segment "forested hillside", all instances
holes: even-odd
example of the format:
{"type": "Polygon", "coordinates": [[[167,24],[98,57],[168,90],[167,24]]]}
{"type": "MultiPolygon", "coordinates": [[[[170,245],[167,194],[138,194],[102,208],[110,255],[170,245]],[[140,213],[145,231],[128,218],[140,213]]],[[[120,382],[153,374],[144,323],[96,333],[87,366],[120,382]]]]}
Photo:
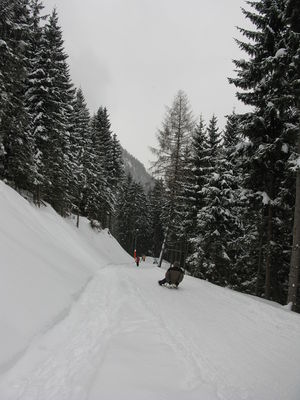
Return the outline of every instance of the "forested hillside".
{"type": "Polygon", "coordinates": [[[152,224],[150,199],[145,192],[145,185],[149,193],[151,178],[137,159],[133,171],[136,182],[125,172],[122,150],[117,137],[111,126],[109,113],[106,107],[101,105],[93,115],[90,114],[82,89],[74,87],[69,73],[68,58],[64,48],[63,33],[58,21],[58,16],[55,9],[50,16],[43,15],[43,4],[39,1],[16,0],[12,1],[1,0],[0,38],[1,56],[0,93],[0,178],[33,200],[38,207],[47,201],[64,217],[72,213],[77,215],[77,225],[80,225],[80,216],[87,217],[93,227],[110,229],[129,253],[133,254],[136,235],[140,231],[137,247],[140,252],[152,252],[154,246],[158,248],[161,242],[154,243],[151,237],[154,228],[152,224]]]}
{"type": "Polygon", "coordinates": [[[123,159],[125,172],[127,175],[130,174],[136,182],[142,184],[142,185],[146,191],[148,191],[152,188],[154,184],[154,180],[152,176],[148,173],[144,165],[138,160],[130,154],[127,150],[123,149],[122,148],[123,159]]]}
{"type": "Polygon", "coordinates": [[[164,197],[163,224],[165,228],[165,242],[171,258],[178,258],[194,275],[215,283],[283,303],[292,302],[295,310],[299,296],[298,278],[300,254],[299,151],[299,60],[300,49],[299,24],[300,19],[298,2],[279,0],[274,1],[263,0],[249,3],[243,12],[247,20],[252,23],[253,30],[238,28],[244,39],[235,41],[245,54],[245,59],[234,60],[234,76],[228,80],[238,89],[237,97],[250,108],[245,114],[228,114],[226,127],[221,132],[215,115],[208,121],[193,116],[187,95],[180,90],[167,112],[157,136],[158,146],[153,149],[155,160],[152,167],[155,175],[162,178],[167,192],[164,197]]]}

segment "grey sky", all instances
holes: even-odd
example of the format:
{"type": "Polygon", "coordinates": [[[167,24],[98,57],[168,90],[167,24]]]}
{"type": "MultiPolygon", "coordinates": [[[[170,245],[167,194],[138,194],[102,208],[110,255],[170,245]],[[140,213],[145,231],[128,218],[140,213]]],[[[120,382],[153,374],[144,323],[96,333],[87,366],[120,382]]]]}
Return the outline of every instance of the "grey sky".
{"type": "Polygon", "coordinates": [[[243,105],[235,99],[235,88],[228,84],[227,77],[233,75],[232,59],[244,57],[232,38],[239,36],[235,26],[247,26],[240,8],[246,4],[243,0],[86,0],[43,0],[48,13],[55,5],[58,12],[60,25],[64,31],[65,49],[68,54],[72,80],[77,87],[81,86],[91,112],[95,111],[100,105],[108,107],[112,128],[125,148],[148,167],[149,159],[153,159],[149,146],[156,146],[155,135],[163,120],[166,105],[171,105],[174,97],[179,89],[184,90],[188,96],[193,111],[196,117],[202,114],[206,122],[215,113],[222,129],[225,122],[224,116],[232,111],[234,107],[239,111],[244,109],[243,105]]]}

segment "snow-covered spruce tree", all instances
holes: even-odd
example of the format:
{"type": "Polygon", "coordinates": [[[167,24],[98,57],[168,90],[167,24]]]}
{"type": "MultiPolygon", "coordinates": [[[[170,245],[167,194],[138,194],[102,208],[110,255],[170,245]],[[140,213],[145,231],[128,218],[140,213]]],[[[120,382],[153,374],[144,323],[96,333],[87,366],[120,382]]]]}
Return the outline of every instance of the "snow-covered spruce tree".
{"type": "Polygon", "coordinates": [[[113,156],[112,135],[111,126],[108,113],[106,107],[100,107],[96,113],[93,117],[92,122],[92,129],[97,132],[98,140],[99,144],[102,148],[103,167],[104,167],[107,179],[110,186],[114,179],[114,175],[113,156]]]}
{"type": "Polygon", "coordinates": [[[193,257],[189,257],[186,264],[186,256],[194,254],[195,250],[191,239],[197,237],[197,214],[202,205],[202,199],[200,192],[205,180],[205,174],[207,170],[208,163],[207,156],[207,142],[206,131],[203,119],[201,115],[198,125],[197,123],[192,136],[191,145],[186,156],[187,161],[184,170],[184,179],[182,193],[181,209],[178,210],[181,212],[181,220],[180,231],[184,244],[184,250],[183,254],[185,267],[192,273],[194,273],[193,257]]]}
{"type": "Polygon", "coordinates": [[[239,177],[237,173],[236,161],[233,155],[238,139],[238,123],[236,115],[232,114],[227,120],[222,145],[220,134],[217,127],[217,121],[214,115],[210,121],[207,131],[207,140],[202,134],[196,143],[199,155],[194,162],[199,187],[197,195],[197,201],[198,205],[195,230],[191,238],[192,254],[189,258],[192,274],[223,286],[237,287],[240,277],[238,277],[238,258],[240,251],[240,239],[242,232],[240,218],[239,195],[239,177]]]}
{"type": "Polygon", "coordinates": [[[69,189],[73,206],[73,210],[77,215],[77,227],[79,224],[79,215],[86,215],[87,194],[88,190],[93,191],[92,187],[88,188],[93,176],[93,166],[92,147],[90,121],[90,117],[89,112],[82,90],[78,88],[73,105],[72,121],[70,140],[70,160],[72,171],[69,189]]]}
{"type": "Polygon", "coordinates": [[[300,170],[299,166],[300,150],[300,125],[299,121],[300,107],[300,38],[300,2],[297,0],[287,0],[286,16],[289,28],[288,32],[287,45],[284,53],[284,57],[288,57],[289,61],[289,78],[292,102],[296,104],[298,113],[297,136],[296,161],[295,165],[296,173],[296,189],[293,228],[293,242],[289,278],[288,297],[287,302],[292,304],[292,309],[295,311],[300,311],[299,275],[300,261],[300,170]]]}
{"type": "Polygon", "coordinates": [[[145,254],[149,254],[149,244],[151,236],[151,228],[150,211],[146,196],[141,185],[134,182],[129,174],[124,183],[121,191],[119,195],[116,219],[116,236],[121,245],[128,253],[132,255],[135,247],[138,255],[145,254]]]}
{"type": "Polygon", "coordinates": [[[217,162],[220,151],[221,134],[217,125],[218,124],[217,117],[213,115],[207,127],[207,136],[209,152],[209,166],[211,171],[214,171],[215,166],[217,162]]]}
{"type": "MultiPolygon", "coordinates": [[[[295,144],[295,138],[290,126],[294,118],[292,107],[287,107],[284,94],[287,90],[285,75],[286,65],[282,57],[286,32],[286,22],[284,17],[285,5],[285,0],[262,0],[248,3],[254,11],[243,10],[244,14],[254,25],[257,29],[252,31],[239,28],[240,31],[250,42],[237,41],[239,47],[248,54],[249,60],[238,60],[234,61],[236,67],[237,77],[229,80],[243,91],[237,93],[237,97],[246,104],[253,107],[253,111],[244,114],[241,120],[243,133],[247,140],[248,145],[243,147],[245,151],[244,164],[244,183],[252,200],[249,204],[258,216],[262,214],[262,224],[259,217],[255,222],[257,234],[260,238],[260,244],[257,248],[253,262],[257,263],[259,259],[263,261],[265,278],[264,289],[264,296],[279,301],[284,301],[282,295],[286,289],[287,270],[288,270],[290,236],[281,227],[291,225],[291,206],[288,202],[287,191],[291,189],[289,182],[288,161],[295,144]]],[[[254,248],[255,244],[249,243],[250,247],[254,248]]]]}
{"type": "Polygon", "coordinates": [[[202,197],[200,192],[205,183],[205,177],[208,166],[208,147],[206,130],[204,120],[201,116],[193,134],[192,143],[190,165],[186,166],[191,168],[190,179],[187,180],[186,191],[186,195],[187,213],[186,220],[189,237],[196,233],[196,224],[198,211],[202,207],[203,203],[202,197]]]}
{"type": "MultiPolygon", "coordinates": [[[[165,206],[163,216],[165,239],[169,238],[172,241],[174,250],[179,254],[178,232],[179,226],[181,221],[179,213],[177,212],[180,206],[182,191],[182,184],[184,177],[184,170],[187,161],[185,155],[186,148],[189,146],[194,126],[194,123],[187,96],[183,91],[179,91],[176,96],[171,107],[167,109],[167,111],[162,129],[158,131],[157,137],[158,141],[158,148],[152,148],[153,153],[156,157],[156,161],[152,163],[152,170],[154,175],[163,179],[166,189],[166,193],[165,206]]],[[[173,252],[171,258],[176,257],[173,252]]]]}
{"type": "Polygon", "coordinates": [[[1,0],[0,5],[0,175],[2,179],[6,179],[12,184],[19,188],[26,189],[30,189],[32,182],[31,178],[33,170],[33,142],[30,133],[30,119],[25,104],[25,98],[27,71],[29,66],[28,53],[28,45],[30,36],[29,7],[27,0],[1,0]]]}
{"type": "MultiPolygon", "coordinates": [[[[251,282],[251,275],[249,270],[247,261],[252,259],[251,257],[247,260],[247,256],[249,257],[245,229],[245,212],[246,208],[244,203],[247,199],[242,186],[242,177],[241,160],[239,156],[239,147],[241,143],[239,117],[234,111],[232,114],[227,116],[227,120],[223,135],[223,141],[220,156],[218,162],[220,165],[219,169],[222,180],[222,205],[226,211],[223,220],[224,244],[225,251],[229,258],[229,262],[227,268],[227,275],[226,284],[235,289],[242,291],[248,291],[247,285],[251,282]]],[[[250,225],[249,232],[251,232],[250,225]]]]}
{"type": "Polygon", "coordinates": [[[152,239],[153,235],[152,224],[150,209],[150,203],[148,198],[141,184],[139,183],[134,183],[133,188],[133,192],[135,195],[135,205],[136,225],[138,230],[137,235],[137,240],[136,247],[138,255],[149,254],[151,250],[152,239]]]}
{"type": "Polygon", "coordinates": [[[93,146],[97,159],[97,163],[100,167],[102,176],[101,179],[106,181],[105,186],[101,189],[103,190],[101,206],[98,212],[98,217],[103,227],[107,225],[107,215],[114,213],[115,203],[116,202],[114,186],[115,182],[114,171],[113,142],[109,118],[106,108],[100,107],[93,117],[91,123],[93,146]]]}
{"type": "Polygon", "coordinates": [[[117,209],[117,203],[124,181],[125,177],[125,171],[122,152],[122,148],[120,144],[116,134],[113,134],[112,139],[112,163],[113,167],[111,181],[111,186],[113,191],[115,202],[114,212],[108,214],[108,220],[107,225],[114,235],[115,234],[116,216],[117,212],[116,207],[117,209]]]}
{"type": "Polygon", "coordinates": [[[37,115],[35,134],[35,141],[40,160],[39,165],[42,171],[38,171],[42,179],[41,197],[47,200],[57,211],[63,215],[67,214],[71,209],[71,201],[69,191],[71,173],[70,156],[70,124],[72,105],[74,93],[70,79],[67,61],[67,56],[64,51],[62,35],[62,31],[58,24],[58,17],[55,9],[44,28],[43,45],[40,54],[40,65],[43,71],[39,77],[41,90],[39,96],[40,97],[37,110],[41,111],[37,115]]]}
{"type": "Polygon", "coordinates": [[[191,182],[193,174],[191,160],[191,147],[185,147],[183,153],[183,157],[185,161],[178,185],[178,189],[174,211],[176,223],[176,235],[173,236],[174,240],[169,249],[170,256],[172,261],[175,259],[180,262],[181,265],[185,267],[189,244],[188,238],[191,233],[190,206],[192,202],[190,195],[191,186],[191,182]]]}
{"type": "Polygon", "coordinates": [[[122,246],[129,254],[133,255],[133,250],[134,236],[135,234],[134,229],[136,229],[135,224],[133,212],[130,202],[134,201],[131,197],[131,189],[133,182],[131,174],[127,176],[123,183],[122,188],[119,194],[117,204],[117,213],[116,217],[115,228],[114,227],[116,237],[122,246]]]}
{"type": "Polygon", "coordinates": [[[85,214],[93,225],[94,221],[103,228],[103,224],[100,222],[104,220],[104,210],[103,204],[110,204],[111,198],[104,172],[102,165],[97,156],[97,148],[95,152],[93,137],[92,140],[92,148],[93,150],[90,155],[89,161],[91,164],[91,175],[87,179],[87,184],[85,188],[84,195],[84,200],[87,200],[84,203],[85,214]]]}
{"type": "Polygon", "coordinates": [[[124,165],[121,146],[116,134],[113,134],[112,139],[112,162],[111,179],[110,177],[111,183],[111,187],[117,189],[119,189],[119,187],[121,183],[124,176],[124,165]]]}
{"type": "Polygon", "coordinates": [[[239,121],[239,116],[233,111],[230,115],[226,116],[227,119],[226,124],[223,135],[223,146],[226,150],[227,148],[228,157],[232,158],[232,162],[235,163],[235,160],[233,159],[234,155],[233,154],[236,147],[239,143],[240,142],[239,121]]]}
{"type": "Polygon", "coordinates": [[[119,190],[125,176],[125,169],[124,165],[122,148],[118,138],[115,132],[112,136],[112,166],[110,182],[111,180],[111,186],[114,191],[115,195],[117,194],[119,190]]]}
{"type": "Polygon", "coordinates": [[[44,8],[42,4],[39,0],[30,0],[30,16],[29,20],[30,34],[28,46],[28,60],[29,58],[28,73],[26,83],[26,93],[25,98],[26,106],[30,116],[30,129],[34,144],[34,169],[32,173],[32,177],[33,185],[32,189],[35,202],[39,205],[41,200],[40,195],[40,189],[43,183],[42,168],[42,152],[38,149],[36,140],[43,129],[44,128],[40,121],[44,112],[44,102],[43,104],[44,93],[47,89],[44,85],[45,80],[44,63],[42,59],[42,52],[45,45],[45,39],[43,35],[43,28],[41,22],[47,18],[46,16],[41,16],[41,12],[44,8]]]}
{"type": "Polygon", "coordinates": [[[148,194],[149,201],[150,207],[151,223],[152,227],[151,226],[152,236],[151,240],[152,246],[152,252],[153,256],[158,258],[160,252],[164,237],[163,233],[162,212],[162,208],[164,200],[164,190],[165,192],[163,181],[160,179],[155,180],[154,186],[150,190],[148,194]]]}
{"type": "Polygon", "coordinates": [[[196,249],[192,257],[195,268],[194,275],[221,285],[228,285],[230,278],[230,258],[228,252],[228,245],[230,230],[236,222],[235,218],[231,215],[230,210],[232,198],[231,188],[232,184],[232,175],[225,162],[221,149],[220,143],[221,139],[219,130],[217,126],[217,120],[214,115],[209,122],[207,130],[209,158],[204,183],[200,190],[201,200],[202,206],[198,212],[197,217],[197,236],[193,239],[193,243],[196,249]]]}

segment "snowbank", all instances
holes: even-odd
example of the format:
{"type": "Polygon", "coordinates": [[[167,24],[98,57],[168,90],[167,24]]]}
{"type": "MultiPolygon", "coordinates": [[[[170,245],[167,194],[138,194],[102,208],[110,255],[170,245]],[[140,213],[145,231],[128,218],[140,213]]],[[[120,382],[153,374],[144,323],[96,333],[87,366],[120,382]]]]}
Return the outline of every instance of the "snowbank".
{"type": "Polygon", "coordinates": [[[110,263],[121,262],[130,258],[115,240],[106,232],[97,233],[91,229],[86,219],[81,218],[79,230],[74,225],[74,221],[61,218],[51,207],[43,207],[39,209],[28,202],[11,188],[0,181],[0,275],[0,371],[6,369],[23,352],[34,336],[47,329],[67,313],[70,306],[96,271],[110,263]]]}

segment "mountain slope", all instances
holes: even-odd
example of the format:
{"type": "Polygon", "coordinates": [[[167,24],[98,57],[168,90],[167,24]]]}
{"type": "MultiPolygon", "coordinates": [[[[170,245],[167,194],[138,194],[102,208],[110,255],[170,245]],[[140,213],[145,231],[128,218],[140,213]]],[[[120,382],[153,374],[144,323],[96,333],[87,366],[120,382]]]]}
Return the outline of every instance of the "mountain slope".
{"type": "MultiPolygon", "coordinates": [[[[72,303],[68,313],[58,320],[54,321],[34,338],[24,354],[20,355],[18,361],[3,369],[0,379],[0,399],[51,400],[145,399],[262,400],[300,400],[300,383],[298,378],[300,370],[300,316],[272,303],[266,302],[186,276],[178,290],[160,287],[156,282],[165,272],[146,260],[138,269],[131,258],[106,234],[95,235],[92,231],[88,238],[49,210],[36,210],[18,198],[18,206],[25,207],[24,212],[19,208],[17,221],[13,220],[13,215],[6,217],[5,224],[15,224],[21,219],[22,236],[12,231],[7,243],[18,243],[22,254],[22,238],[25,233],[29,238],[38,228],[33,218],[25,219],[31,207],[38,219],[46,211],[45,232],[39,232],[38,239],[48,244],[58,240],[48,233],[55,233],[65,240],[70,234],[70,242],[66,241],[65,254],[62,250],[58,258],[45,252],[44,259],[52,258],[52,265],[45,264],[45,269],[53,270],[55,265],[68,293],[78,293],[79,282],[82,275],[81,285],[90,277],[89,281],[72,303]],[[69,283],[69,269],[76,258],[87,264],[87,271],[77,267],[75,283],[69,283]],[[92,237],[96,238],[89,248],[92,237]],[[61,270],[63,264],[64,277],[61,270]]],[[[26,274],[37,287],[40,283],[39,269],[18,269],[21,281],[26,274]]],[[[21,337],[22,331],[21,313],[16,307],[17,315],[7,312],[10,322],[16,324],[21,337]]],[[[7,209],[16,201],[14,192],[4,186],[4,196],[8,191],[9,197],[1,205],[7,209]]],[[[2,311],[9,311],[15,300],[6,292],[5,305],[1,302],[2,311]]],[[[28,305],[27,297],[30,293],[22,291],[19,300],[28,305]]],[[[26,258],[31,252],[31,247],[29,252],[24,254],[23,264],[28,266],[26,258]]],[[[4,233],[11,228],[1,227],[4,233]]],[[[49,281],[54,288],[50,273],[49,281]]],[[[19,307],[26,309],[20,302],[19,307]]]]}
{"type": "Polygon", "coordinates": [[[147,191],[153,186],[154,182],[154,181],[152,177],[146,170],[145,166],[138,160],[130,154],[127,150],[123,149],[122,150],[123,157],[125,172],[127,174],[131,174],[135,182],[140,183],[146,190],[147,191]]]}

